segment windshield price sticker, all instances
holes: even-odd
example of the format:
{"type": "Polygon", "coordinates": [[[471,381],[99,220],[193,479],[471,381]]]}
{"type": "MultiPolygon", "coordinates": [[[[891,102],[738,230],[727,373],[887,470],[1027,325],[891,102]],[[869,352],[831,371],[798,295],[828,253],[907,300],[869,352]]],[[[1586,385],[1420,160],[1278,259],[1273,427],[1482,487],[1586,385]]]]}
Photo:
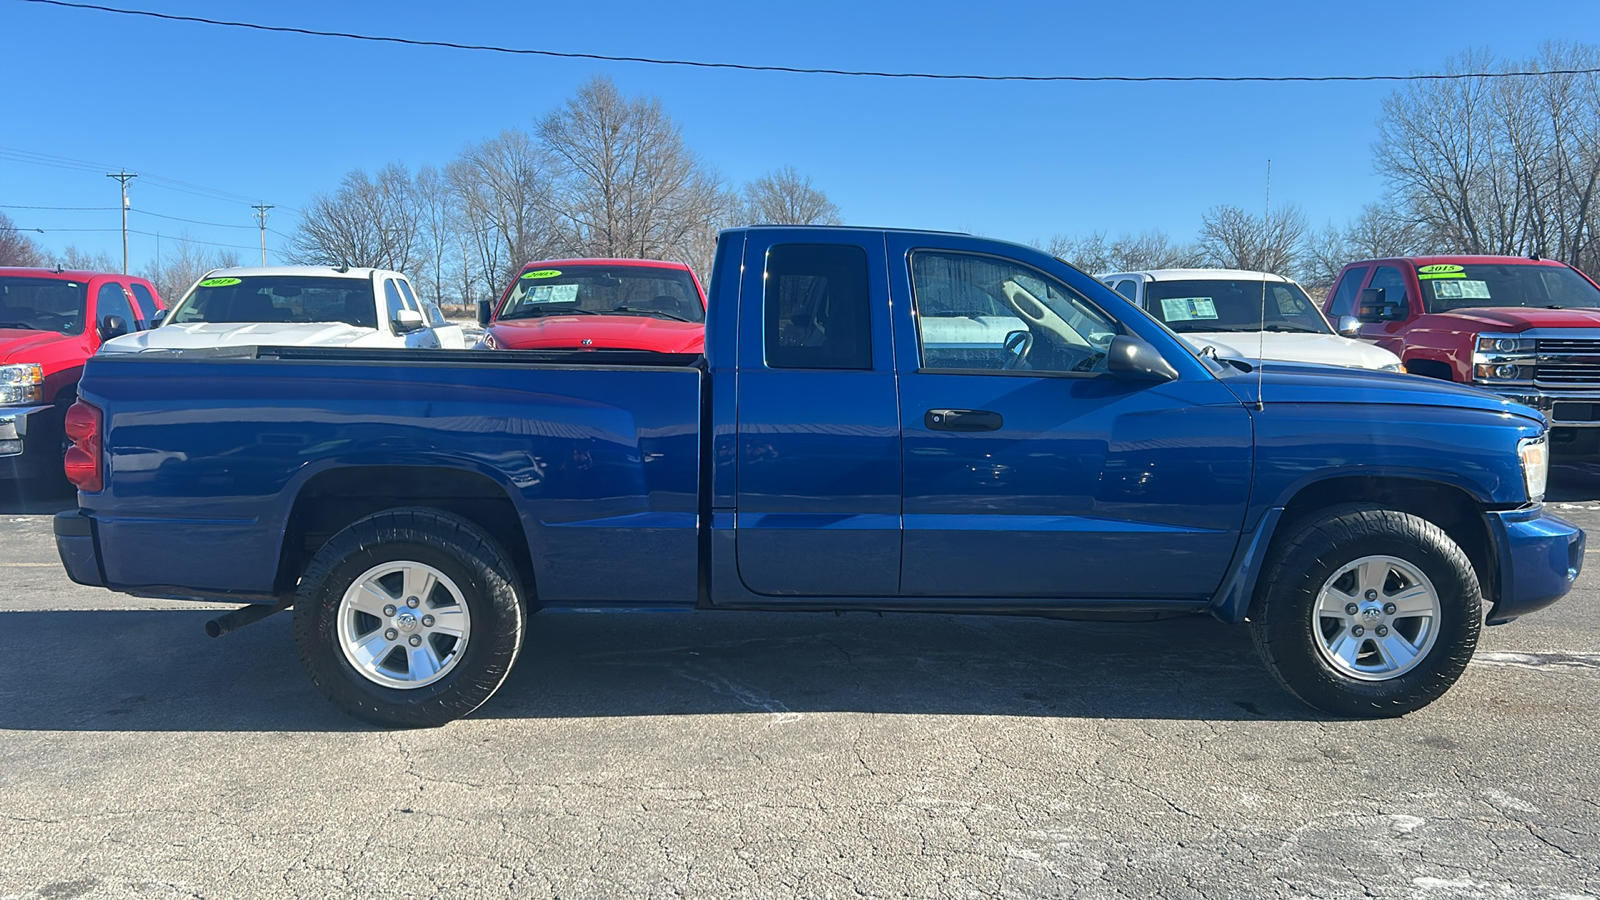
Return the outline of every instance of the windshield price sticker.
{"type": "Polygon", "coordinates": [[[560,270],[548,269],[537,270],[526,272],[521,275],[521,279],[540,279],[557,277],[562,274],[560,270]]]}
{"type": "Polygon", "coordinates": [[[576,303],[579,284],[566,284],[564,285],[547,285],[534,287],[529,298],[532,303],[576,303]]]}
{"type": "Polygon", "coordinates": [[[1478,280],[1463,280],[1457,281],[1441,281],[1434,284],[1434,291],[1437,299],[1491,299],[1491,295],[1486,281],[1478,280]]]}
{"type": "Polygon", "coordinates": [[[203,280],[199,282],[199,287],[225,287],[237,285],[241,283],[241,279],[232,277],[217,277],[203,280]]]}
{"type": "Polygon", "coordinates": [[[1435,264],[1419,267],[1418,276],[1420,280],[1443,279],[1458,279],[1466,277],[1461,265],[1442,264],[1435,264]]]}
{"type": "Polygon", "coordinates": [[[1193,298],[1166,298],[1161,301],[1164,320],[1169,323],[1197,320],[1214,320],[1218,318],[1214,299],[1207,297],[1197,297],[1193,298]]]}

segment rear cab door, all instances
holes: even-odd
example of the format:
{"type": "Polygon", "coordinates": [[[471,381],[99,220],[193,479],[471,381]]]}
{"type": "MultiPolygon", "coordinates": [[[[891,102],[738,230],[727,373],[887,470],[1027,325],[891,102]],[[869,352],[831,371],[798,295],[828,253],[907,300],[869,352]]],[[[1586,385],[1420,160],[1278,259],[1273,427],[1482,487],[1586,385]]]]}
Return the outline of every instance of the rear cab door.
{"type": "Polygon", "coordinates": [[[904,468],[902,594],[997,602],[1012,598],[1205,601],[1218,589],[1239,540],[1251,483],[1253,444],[1251,416],[1231,391],[1164,332],[1093,279],[1027,248],[1011,247],[998,256],[995,243],[956,236],[889,233],[887,243],[898,371],[904,468]],[[1105,372],[1105,351],[1116,334],[1136,335],[1159,347],[1181,375],[1167,383],[1127,381],[1105,372]],[[1011,323],[993,331],[989,346],[950,351],[931,344],[926,337],[973,318],[1011,323]]]}
{"type": "Polygon", "coordinates": [[[743,271],[740,277],[736,375],[736,472],[735,555],[739,582],[747,593],[760,596],[885,597],[899,592],[901,541],[901,474],[900,417],[883,232],[758,228],[747,231],[743,271]]]}

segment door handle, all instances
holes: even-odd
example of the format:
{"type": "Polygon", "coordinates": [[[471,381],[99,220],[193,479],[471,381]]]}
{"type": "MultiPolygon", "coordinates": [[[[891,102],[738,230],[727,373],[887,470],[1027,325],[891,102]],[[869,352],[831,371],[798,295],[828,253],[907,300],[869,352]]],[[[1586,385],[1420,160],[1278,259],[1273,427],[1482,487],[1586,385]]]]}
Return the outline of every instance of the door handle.
{"type": "Polygon", "coordinates": [[[953,409],[930,409],[924,415],[924,425],[931,430],[938,430],[962,432],[991,431],[999,430],[1003,424],[1003,418],[999,413],[983,410],[953,409]]]}

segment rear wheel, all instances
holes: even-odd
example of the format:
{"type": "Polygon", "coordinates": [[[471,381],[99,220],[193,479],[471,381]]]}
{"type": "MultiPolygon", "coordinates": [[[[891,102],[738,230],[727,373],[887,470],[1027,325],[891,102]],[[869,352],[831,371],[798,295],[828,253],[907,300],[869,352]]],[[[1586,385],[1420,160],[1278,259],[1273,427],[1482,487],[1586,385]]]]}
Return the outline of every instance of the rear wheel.
{"type": "Polygon", "coordinates": [[[316,686],[338,707],[362,719],[383,725],[438,726],[467,714],[485,702],[505,680],[520,648],[525,623],[508,557],[482,529],[467,520],[433,509],[394,509],[363,518],[336,534],[314,557],[295,597],[294,632],[300,659],[316,686]]]}
{"type": "Polygon", "coordinates": [[[1348,505],[1328,510],[1300,523],[1272,552],[1249,615],[1252,636],[1267,667],[1285,688],[1313,707],[1344,717],[1395,717],[1419,709],[1441,696],[1461,675],[1476,646],[1482,618],[1478,579],[1465,553],[1436,525],[1409,513],[1367,505],[1348,505]]]}

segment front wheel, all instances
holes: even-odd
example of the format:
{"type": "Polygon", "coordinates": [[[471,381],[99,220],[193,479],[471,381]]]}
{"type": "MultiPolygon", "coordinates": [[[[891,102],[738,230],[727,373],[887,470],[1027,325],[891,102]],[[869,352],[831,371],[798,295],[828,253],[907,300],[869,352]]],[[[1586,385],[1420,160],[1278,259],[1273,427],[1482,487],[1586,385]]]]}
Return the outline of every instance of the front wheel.
{"type": "Polygon", "coordinates": [[[338,533],[315,555],[302,580],[294,602],[294,633],[300,660],[315,684],[332,703],[350,714],[377,724],[418,727],[439,726],[469,713],[489,699],[508,675],[522,643],[524,619],[510,562],[498,545],[475,524],[439,510],[394,509],[362,518],[338,533]]]}
{"type": "Polygon", "coordinates": [[[1463,550],[1441,529],[1416,515],[1374,506],[1354,504],[1330,509],[1297,524],[1271,554],[1250,611],[1250,631],[1265,665],[1285,688],[1314,708],[1345,717],[1393,717],[1420,709],[1440,697],[1461,676],[1474,651],[1481,626],[1481,599],[1477,577],[1463,550]]]}

